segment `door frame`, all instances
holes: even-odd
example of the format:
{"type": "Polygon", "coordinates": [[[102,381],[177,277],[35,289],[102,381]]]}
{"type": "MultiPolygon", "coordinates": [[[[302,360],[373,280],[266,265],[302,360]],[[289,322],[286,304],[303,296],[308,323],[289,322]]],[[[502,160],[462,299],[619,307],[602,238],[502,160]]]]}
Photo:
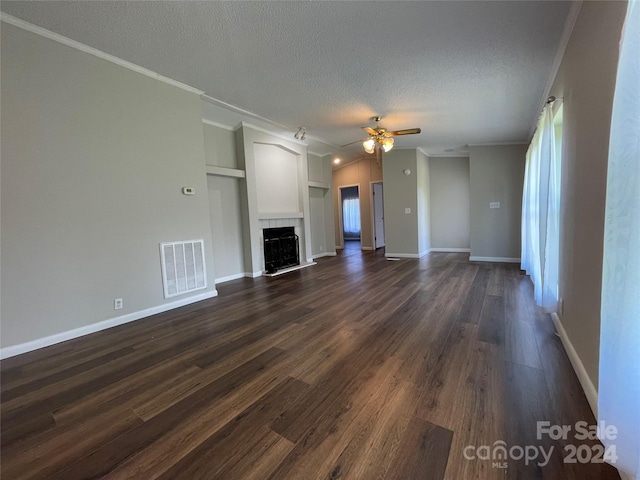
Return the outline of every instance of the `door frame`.
{"type": "MultiPolygon", "coordinates": [[[[370,199],[371,211],[372,241],[372,248],[374,251],[378,248],[382,248],[386,246],[386,234],[385,237],[385,244],[379,247],[376,247],[376,235],[375,214],[374,193],[373,189],[375,184],[383,184],[383,180],[370,181],[370,199]]],[[[383,223],[384,221],[384,215],[383,217],[383,223]]]]}
{"type": "Polygon", "coordinates": [[[338,207],[339,241],[340,241],[336,248],[344,249],[344,238],[343,215],[342,188],[354,187],[358,187],[358,199],[360,210],[360,217],[361,237],[360,241],[362,247],[362,194],[359,182],[356,184],[349,184],[341,185],[337,186],[338,194],[338,207]]]}

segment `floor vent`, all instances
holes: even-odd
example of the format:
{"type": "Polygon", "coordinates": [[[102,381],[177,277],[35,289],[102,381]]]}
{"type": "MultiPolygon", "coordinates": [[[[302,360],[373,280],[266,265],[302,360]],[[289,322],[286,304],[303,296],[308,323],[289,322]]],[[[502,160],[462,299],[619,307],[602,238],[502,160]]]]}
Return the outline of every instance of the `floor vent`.
{"type": "Polygon", "coordinates": [[[197,290],[204,289],[207,287],[205,262],[204,257],[204,244],[203,240],[196,240],[192,241],[165,243],[160,243],[162,269],[164,292],[164,297],[168,298],[197,290]]]}

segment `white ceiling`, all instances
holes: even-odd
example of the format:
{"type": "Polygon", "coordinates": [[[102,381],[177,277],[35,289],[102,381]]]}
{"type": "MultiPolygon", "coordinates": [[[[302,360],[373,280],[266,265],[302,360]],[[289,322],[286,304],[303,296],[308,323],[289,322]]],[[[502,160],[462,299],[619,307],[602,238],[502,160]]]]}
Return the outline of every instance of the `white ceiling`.
{"type": "MultiPolygon", "coordinates": [[[[422,134],[396,138],[396,147],[420,147],[430,154],[465,152],[467,144],[527,142],[543,101],[570,8],[570,2],[550,1],[307,2],[119,1],[2,1],[2,11],[201,90],[207,95],[290,128],[291,135],[298,126],[305,126],[309,136],[339,146],[363,137],[360,127],[371,124],[370,117],[379,114],[385,118],[381,124],[391,129],[422,127],[422,134]]],[[[352,153],[362,153],[360,144],[349,148],[352,153]]]]}

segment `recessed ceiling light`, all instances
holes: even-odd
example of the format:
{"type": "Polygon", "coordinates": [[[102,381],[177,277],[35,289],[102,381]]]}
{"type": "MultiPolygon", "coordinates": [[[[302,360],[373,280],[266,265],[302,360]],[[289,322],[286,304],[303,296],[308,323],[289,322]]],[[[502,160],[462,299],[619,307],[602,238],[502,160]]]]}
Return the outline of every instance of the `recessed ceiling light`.
{"type": "Polygon", "coordinates": [[[335,158],[333,161],[334,164],[339,164],[341,161],[341,159],[339,158],[335,158]]]}

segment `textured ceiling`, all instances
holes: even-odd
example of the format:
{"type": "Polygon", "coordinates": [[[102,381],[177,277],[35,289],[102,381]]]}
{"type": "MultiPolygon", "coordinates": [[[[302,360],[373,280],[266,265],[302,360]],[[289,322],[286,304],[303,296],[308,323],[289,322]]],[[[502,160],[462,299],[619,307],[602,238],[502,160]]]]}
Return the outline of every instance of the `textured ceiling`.
{"type": "MultiPolygon", "coordinates": [[[[420,147],[432,154],[464,150],[467,144],[528,141],[532,126],[542,106],[541,101],[560,42],[571,3],[554,1],[501,1],[371,2],[359,1],[327,2],[205,2],[189,1],[157,2],[135,1],[2,2],[2,11],[204,91],[207,95],[291,128],[305,125],[309,135],[338,146],[363,137],[360,126],[371,124],[369,118],[380,113],[384,118],[382,124],[391,129],[422,127],[422,134],[397,138],[396,147],[420,147]]],[[[359,152],[362,146],[355,145],[350,151],[359,152]]]]}

